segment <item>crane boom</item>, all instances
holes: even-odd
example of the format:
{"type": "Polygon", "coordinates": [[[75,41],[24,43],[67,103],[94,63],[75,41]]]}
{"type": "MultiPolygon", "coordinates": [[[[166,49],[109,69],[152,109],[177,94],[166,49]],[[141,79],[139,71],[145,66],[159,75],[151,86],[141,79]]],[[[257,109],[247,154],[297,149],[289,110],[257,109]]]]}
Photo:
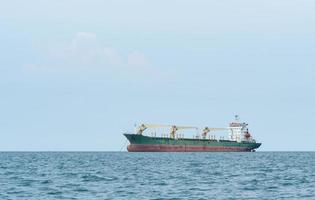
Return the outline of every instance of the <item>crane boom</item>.
{"type": "Polygon", "coordinates": [[[170,125],[166,125],[156,124],[141,124],[147,127],[148,128],[161,128],[170,127],[170,125]]]}
{"type": "Polygon", "coordinates": [[[141,124],[138,128],[138,132],[136,133],[141,134],[142,134],[144,130],[146,130],[148,128],[163,128],[170,127],[169,125],[165,125],[151,124],[141,124]]]}
{"type": "Polygon", "coordinates": [[[177,126],[175,127],[179,130],[180,129],[194,129],[198,130],[198,127],[188,126],[177,126]]]}
{"type": "Polygon", "coordinates": [[[205,127],[203,130],[203,131],[202,135],[204,139],[206,138],[208,133],[211,131],[222,131],[229,130],[229,128],[213,128],[205,127]]]}
{"type": "Polygon", "coordinates": [[[142,134],[147,128],[171,128],[171,135],[174,139],[175,137],[176,131],[182,129],[194,129],[198,130],[198,127],[188,126],[182,126],[170,125],[166,125],[150,124],[141,124],[138,129],[138,134],[142,134]]]}

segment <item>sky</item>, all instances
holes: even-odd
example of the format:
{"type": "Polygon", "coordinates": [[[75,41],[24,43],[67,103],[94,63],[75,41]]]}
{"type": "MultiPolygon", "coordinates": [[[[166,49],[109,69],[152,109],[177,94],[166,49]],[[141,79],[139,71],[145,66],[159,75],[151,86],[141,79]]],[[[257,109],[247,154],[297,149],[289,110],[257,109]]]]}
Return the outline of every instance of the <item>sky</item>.
{"type": "Polygon", "coordinates": [[[12,0],[1,2],[0,10],[0,151],[115,151],[126,150],[126,140],[122,134],[134,131],[134,124],[146,123],[188,125],[201,127],[226,127],[237,113],[241,120],[249,123],[249,129],[256,140],[263,143],[259,151],[315,151],[315,133],[312,127],[315,123],[315,0],[267,0],[263,1],[251,0],[180,0],[175,1],[115,0],[66,0],[46,1],[36,0],[22,1],[12,0]]]}

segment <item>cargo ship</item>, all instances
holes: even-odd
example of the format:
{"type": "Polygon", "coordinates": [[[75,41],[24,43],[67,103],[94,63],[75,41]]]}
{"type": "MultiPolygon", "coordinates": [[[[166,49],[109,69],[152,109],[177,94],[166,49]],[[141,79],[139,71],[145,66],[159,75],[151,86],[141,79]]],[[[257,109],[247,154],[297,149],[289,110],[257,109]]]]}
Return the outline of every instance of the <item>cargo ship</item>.
{"type": "Polygon", "coordinates": [[[262,145],[255,141],[247,128],[248,124],[239,122],[239,117],[235,115],[235,121],[231,122],[227,128],[213,128],[207,127],[203,128],[201,134],[199,134],[199,128],[191,126],[164,125],[146,124],[141,124],[135,133],[124,133],[130,144],[126,147],[129,152],[253,152],[262,145]],[[144,135],[144,131],[148,129],[155,129],[158,128],[166,128],[170,129],[169,134],[162,134],[156,137],[156,133],[151,133],[151,135],[144,135]],[[198,133],[191,138],[187,138],[183,136],[185,135],[177,132],[184,129],[195,129],[198,133]],[[224,140],[224,137],[217,138],[212,133],[219,131],[228,131],[228,138],[224,140]]]}

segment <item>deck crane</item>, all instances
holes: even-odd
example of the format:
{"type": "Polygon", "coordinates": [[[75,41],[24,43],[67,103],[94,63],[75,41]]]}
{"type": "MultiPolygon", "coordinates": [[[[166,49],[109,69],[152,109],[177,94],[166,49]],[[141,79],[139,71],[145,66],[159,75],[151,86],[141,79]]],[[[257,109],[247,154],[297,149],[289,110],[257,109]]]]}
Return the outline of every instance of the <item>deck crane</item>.
{"type": "Polygon", "coordinates": [[[189,126],[183,126],[169,125],[165,125],[149,124],[141,124],[138,129],[138,130],[137,134],[141,134],[148,128],[170,128],[171,130],[170,132],[171,138],[175,138],[176,132],[177,130],[188,129],[194,129],[198,130],[198,128],[197,127],[189,126]]]}
{"type": "Polygon", "coordinates": [[[148,128],[166,128],[171,126],[167,125],[164,125],[150,124],[142,124],[138,127],[138,131],[137,134],[141,134],[148,128]]]}
{"type": "Polygon", "coordinates": [[[228,128],[213,128],[205,127],[203,130],[202,134],[202,138],[205,139],[206,139],[208,133],[214,131],[225,131],[230,129],[228,128]]]}

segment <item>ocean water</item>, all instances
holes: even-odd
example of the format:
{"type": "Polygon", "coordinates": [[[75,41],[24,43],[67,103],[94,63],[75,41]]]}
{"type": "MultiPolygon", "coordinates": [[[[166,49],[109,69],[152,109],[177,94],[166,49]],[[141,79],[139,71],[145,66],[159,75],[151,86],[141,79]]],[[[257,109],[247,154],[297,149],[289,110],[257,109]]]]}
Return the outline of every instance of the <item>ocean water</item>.
{"type": "Polygon", "coordinates": [[[86,200],[95,199],[222,199],[315,199],[315,152],[266,152],[244,153],[137,153],[115,152],[3,152],[0,155],[0,200],[10,199],[14,200],[61,199],[82,199],[86,200]]]}

